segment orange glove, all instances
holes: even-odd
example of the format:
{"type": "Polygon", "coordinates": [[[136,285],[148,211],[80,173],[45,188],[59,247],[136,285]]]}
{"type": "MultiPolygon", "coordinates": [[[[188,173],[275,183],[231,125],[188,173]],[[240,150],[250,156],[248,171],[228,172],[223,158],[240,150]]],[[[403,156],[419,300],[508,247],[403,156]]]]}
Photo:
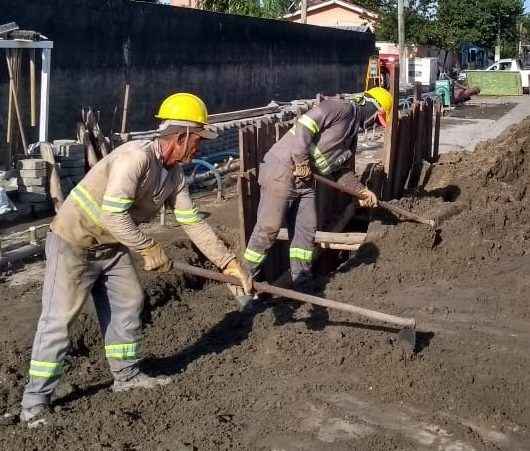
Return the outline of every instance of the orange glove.
{"type": "Polygon", "coordinates": [[[253,290],[252,285],[252,279],[249,273],[242,267],[238,261],[234,257],[227,265],[223,270],[223,274],[235,277],[240,280],[245,295],[251,294],[253,290]]]}
{"type": "Polygon", "coordinates": [[[365,207],[372,208],[377,206],[378,202],[377,196],[371,191],[367,188],[364,188],[359,191],[358,196],[359,204],[361,207],[365,207]]]}
{"type": "Polygon", "coordinates": [[[171,262],[168,257],[159,243],[153,241],[153,245],[138,252],[142,255],[144,262],[144,271],[150,271],[167,272],[172,268],[171,262]]]}
{"type": "Polygon", "coordinates": [[[312,175],[312,170],[310,165],[308,161],[303,163],[295,164],[295,166],[293,170],[293,176],[296,178],[303,180],[309,179],[312,175]]]}

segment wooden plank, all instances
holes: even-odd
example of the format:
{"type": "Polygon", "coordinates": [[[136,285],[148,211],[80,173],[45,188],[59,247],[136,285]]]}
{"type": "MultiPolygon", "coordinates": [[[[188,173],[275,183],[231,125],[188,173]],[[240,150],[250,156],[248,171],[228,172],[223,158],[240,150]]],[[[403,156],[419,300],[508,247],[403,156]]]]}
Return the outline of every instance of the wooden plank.
{"type": "Polygon", "coordinates": [[[238,196],[239,229],[240,241],[240,245],[241,249],[245,249],[251,232],[249,234],[249,199],[250,195],[249,190],[249,181],[247,176],[248,164],[248,127],[241,127],[239,130],[239,143],[240,165],[240,173],[237,180],[238,196]]]}
{"type": "Polygon", "coordinates": [[[327,243],[321,242],[323,243],[319,243],[320,247],[324,249],[326,249],[348,251],[353,252],[351,251],[356,251],[360,248],[362,244],[347,244],[331,243],[327,243]]]}
{"type": "Polygon", "coordinates": [[[419,102],[419,106],[417,114],[418,119],[415,124],[416,131],[415,136],[414,150],[412,166],[410,172],[407,187],[410,189],[416,188],[419,180],[424,152],[425,124],[425,113],[424,115],[425,107],[424,102],[419,102]]]}
{"type": "Polygon", "coordinates": [[[280,108],[277,104],[272,106],[261,107],[255,108],[235,111],[223,113],[209,115],[208,119],[210,124],[216,124],[222,122],[241,120],[248,118],[260,116],[267,114],[272,114],[280,111],[280,108]]]}
{"type": "Polygon", "coordinates": [[[430,98],[426,100],[427,104],[426,118],[426,140],[425,147],[426,145],[425,152],[426,152],[425,156],[425,160],[432,163],[433,153],[433,102],[430,98]]]}
{"type": "Polygon", "coordinates": [[[261,126],[260,120],[254,125],[248,126],[248,142],[247,146],[248,150],[247,157],[248,155],[248,168],[247,172],[249,180],[250,203],[249,208],[249,223],[251,231],[253,230],[257,219],[257,212],[259,200],[259,187],[257,177],[257,159],[256,155],[257,151],[257,138],[258,130],[261,126]]]}
{"type": "Polygon", "coordinates": [[[390,89],[393,99],[393,108],[391,116],[387,121],[387,127],[385,131],[383,154],[383,158],[382,159],[386,176],[386,181],[383,196],[386,199],[391,198],[392,188],[392,181],[397,149],[398,116],[399,94],[399,63],[394,63],[394,64],[390,71],[390,89]]]}
{"type": "Polygon", "coordinates": [[[439,146],[440,134],[441,116],[442,106],[440,102],[436,102],[435,107],[435,111],[434,134],[434,138],[432,154],[432,163],[438,161],[439,157],[439,146]]]}
{"type": "Polygon", "coordinates": [[[396,162],[395,171],[393,179],[393,188],[392,190],[394,198],[399,198],[402,196],[404,187],[411,167],[411,135],[412,113],[402,115],[399,120],[398,147],[398,154],[396,158],[396,162]]]}
{"type": "MultiPolygon", "coordinates": [[[[315,238],[315,243],[322,243],[349,244],[347,245],[356,244],[360,244],[364,241],[366,237],[366,233],[356,233],[352,232],[348,233],[332,232],[316,231],[315,238]]],[[[289,240],[288,228],[281,228],[278,235],[277,240],[289,240]]]]}

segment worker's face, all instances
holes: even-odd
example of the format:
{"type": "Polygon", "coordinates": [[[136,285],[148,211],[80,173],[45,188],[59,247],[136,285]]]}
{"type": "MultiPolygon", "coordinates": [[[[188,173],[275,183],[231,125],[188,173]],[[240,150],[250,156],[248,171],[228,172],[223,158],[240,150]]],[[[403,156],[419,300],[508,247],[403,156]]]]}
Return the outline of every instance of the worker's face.
{"type": "Polygon", "coordinates": [[[385,114],[384,110],[380,110],[378,111],[377,111],[365,121],[364,125],[364,129],[367,129],[376,123],[384,127],[386,127],[385,114]]]}
{"type": "Polygon", "coordinates": [[[198,151],[201,137],[193,133],[185,134],[187,133],[182,133],[161,138],[163,160],[166,167],[172,167],[179,163],[183,163],[190,162],[198,151]]]}

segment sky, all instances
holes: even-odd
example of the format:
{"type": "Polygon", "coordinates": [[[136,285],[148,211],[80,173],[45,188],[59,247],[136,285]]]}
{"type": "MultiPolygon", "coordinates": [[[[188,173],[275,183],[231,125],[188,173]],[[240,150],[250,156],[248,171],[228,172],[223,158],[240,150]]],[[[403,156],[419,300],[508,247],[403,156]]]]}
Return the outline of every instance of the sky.
{"type": "Polygon", "coordinates": [[[530,12],[530,0],[525,0],[525,10],[528,12],[530,12]]]}

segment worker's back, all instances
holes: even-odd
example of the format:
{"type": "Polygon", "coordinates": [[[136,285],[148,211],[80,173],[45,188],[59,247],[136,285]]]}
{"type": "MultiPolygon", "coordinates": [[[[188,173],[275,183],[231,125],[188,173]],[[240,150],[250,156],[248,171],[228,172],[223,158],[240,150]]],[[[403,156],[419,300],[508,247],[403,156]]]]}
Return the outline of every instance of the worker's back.
{"type": "Polygon", "coordinates": [[[306,147],[309,147],[309,152],[313,164],[318,171],[324,174],[332,172],[354,155],[355,139],[359,129],[358,112],[358,106],[348,101],[333,99],[326,99],[299,118],[297,122],[268,152],[265,156],[264,161],[273,160],[280,161],[286,164],[293,164],[305,151],[306,147]]]}

